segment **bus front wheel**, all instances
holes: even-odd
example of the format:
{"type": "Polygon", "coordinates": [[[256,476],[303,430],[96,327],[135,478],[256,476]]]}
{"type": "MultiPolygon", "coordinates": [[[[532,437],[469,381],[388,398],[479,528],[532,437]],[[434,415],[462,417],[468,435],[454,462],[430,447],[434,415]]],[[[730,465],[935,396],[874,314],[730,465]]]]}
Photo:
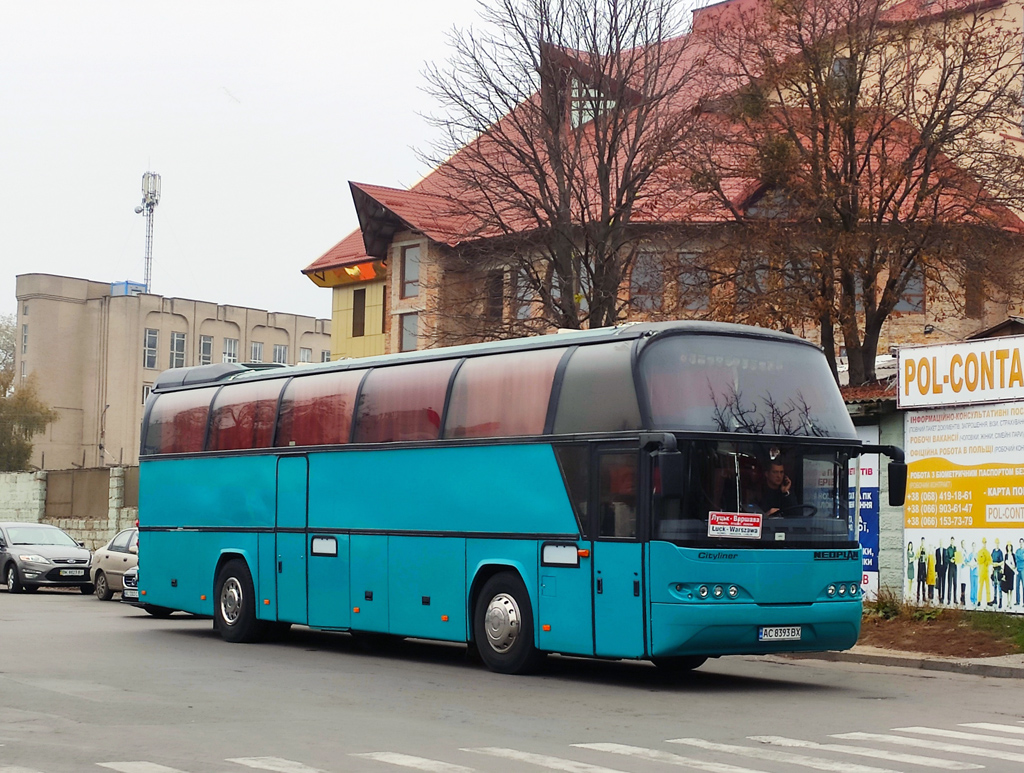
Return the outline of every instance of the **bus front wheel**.
{"type": "Polygon", "coordinates": [[[687,673],[698,668],[706,662],[707,657],[699,656],[679,656],[675,657],[659,657],[653,659],[653,663],[661,670],[670,674],[680,674],[687,673]]]}
{"type": "Polygon", "coordinates": [[[479,656],[490,670],[500,673],[511,674],[527,673],[535,669],[543,658],[543,653],[537,650],[534,644],[534,630],[532,609],[527,589],[518,574],[510,572],[502,572],[487,580],[476,599],[474,614],[474,636],[479,656]]]}
{"type": "Polygon", "coordinates": [[[257,620],[254,588],[251,576],[246,563],[239,559],[233,559],[226,562],[217,575],[215,586],[214,609],[214,625],[224,640],[233,643],[245,643],[259,641],[264,637],[266,627],[263,621],[257,620]]]}

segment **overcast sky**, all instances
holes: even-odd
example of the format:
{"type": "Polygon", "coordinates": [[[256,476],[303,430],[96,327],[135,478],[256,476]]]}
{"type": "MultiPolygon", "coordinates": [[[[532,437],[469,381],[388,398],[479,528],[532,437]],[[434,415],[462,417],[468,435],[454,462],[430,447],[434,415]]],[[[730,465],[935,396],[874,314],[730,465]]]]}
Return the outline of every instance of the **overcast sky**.
{"type": "Polygon", "coordinates": [[[330,291],[318,288],[299,272],[357,226],[347,182],[352,180],[397,187],[412,186],[426,172],[412,148],[427,148],[432,133],[421,115],[434,107],[422,89],[424,62],[447,58],[446,32],[476,21],[476,0],[379,0],[369,3],[335,0],[262,1],[258,0],[30,0],[1,0],[0,19],[0,314],[15,312],[15,275],[37,271],[104,281],[144,278],[145,218],[133,211],[141,203],[141,177],[148,170],[162,175],[162,197],[155,216],[153,291],[165,295],[330,317],[330,291]]]}

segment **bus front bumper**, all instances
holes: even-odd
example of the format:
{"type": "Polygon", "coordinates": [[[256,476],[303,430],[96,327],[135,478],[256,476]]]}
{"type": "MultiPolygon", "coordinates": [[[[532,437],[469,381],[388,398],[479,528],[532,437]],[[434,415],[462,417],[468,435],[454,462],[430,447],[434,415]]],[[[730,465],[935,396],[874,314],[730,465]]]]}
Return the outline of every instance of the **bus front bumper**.
{"type": "Polygon", "coordinates": [[[855,601],[827,601],[808,604],[791,604],[765,605],[736,603],[690,604],[656,603],[651,605],[651,657],[667,657],[689,655],[752,654],[849,649],[856,643],[860,629],[862,605],[859,599],[855,601]],[[769,638],[780,635],[786,637],[781,639],[769,638]]]}

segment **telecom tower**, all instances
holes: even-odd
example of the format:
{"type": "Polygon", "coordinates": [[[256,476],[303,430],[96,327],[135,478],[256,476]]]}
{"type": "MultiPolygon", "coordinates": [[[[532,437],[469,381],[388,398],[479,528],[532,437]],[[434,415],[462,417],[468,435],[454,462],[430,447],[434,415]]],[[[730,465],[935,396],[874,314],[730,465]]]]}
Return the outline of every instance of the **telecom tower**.
{"type": "Polygon", "coordinates": [[[146,172],[142,179],[142,190],[143,196],[141,205],[134,210],[138,214],[145,213],[146,219],[145,270],[145,292],[149,293],[151,289],[152,259],[153,226],[155,209],[160,200],[161,184],[160,174],[146,172]]]}

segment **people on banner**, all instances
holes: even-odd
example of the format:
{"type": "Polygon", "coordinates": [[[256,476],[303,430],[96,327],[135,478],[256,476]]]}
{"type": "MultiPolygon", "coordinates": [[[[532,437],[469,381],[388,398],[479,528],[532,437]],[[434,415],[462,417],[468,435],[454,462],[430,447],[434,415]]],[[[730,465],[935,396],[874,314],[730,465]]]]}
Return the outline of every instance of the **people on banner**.
{"type": "Polygon", "coordinates": [[[1024,539],[1014,535],[1006,539],[994,538],[991,550],[987,538],[982,537],[980,549],[975,541],[968,547],[965,539],[958,542],[954,536],[950,537],[948,545],[940,544],[934,548],[922,538],[916,548],[913,540],[906,544],[906,598],[915,598],[918,604],[933,604],[999,611],[1024,612],[1024,539]]]}

